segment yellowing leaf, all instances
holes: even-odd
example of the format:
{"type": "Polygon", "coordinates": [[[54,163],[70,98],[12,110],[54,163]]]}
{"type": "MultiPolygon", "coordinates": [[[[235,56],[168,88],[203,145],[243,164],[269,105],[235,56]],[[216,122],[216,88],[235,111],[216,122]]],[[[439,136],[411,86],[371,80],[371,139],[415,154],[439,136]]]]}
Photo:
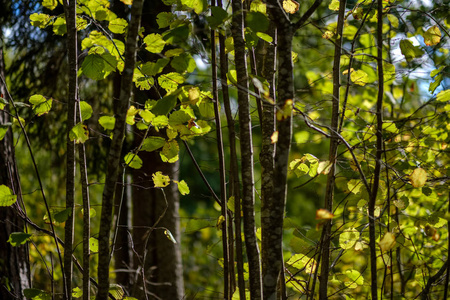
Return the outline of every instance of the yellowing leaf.
{"type": "Polygon", "coordinates": [[[380,248],[382,252],[388,251],[392,249],[393,249],[396,244],[395,235],[389,232],[387,232],[379,243],[380,248]]]}
{"type": "Polygon", "coordinates": [[[293,102],[291,99],[287,99],[283,107],[281,109],[277,110],[276,117],[277,115],[277,120],[280,121],[284,120],[290,117],[291,117],[293,108],[293,102]]]}
{"type": "Polygon", "coordinates": [[[316,220],[329,219],[331,219],[335,216],[331,212],[325,209],[318,209],[316,212],[316,220]]]}
{"type": "Polygon", "coordinates": [[[322,38],[329,40],[330,39],[334,36],[334,33],[331,31],[328,30],[324,32],[322,36],[322,38]]]}
{"type": "Polygon", "coordinates": [[[436,25],[435,25],[431,27],[423,34],[425,44],[428,46],[433,46],[439,43],[441,39],[441,33],[438,26],[436,25]]]}
{"type": "Polygon", "coordinates": [[[339,0],[332,0],[328,7],[330,10],[337,11],[339,10],[339,0]]]}
{"type": "Polygon", "coordinates": [[[299,9],[299,4],[297,1],[291,0],[283,0],[283,9],[288,13],[292,14],[296,13],[299,9]]]}
{"type": "Polygon", "coordinates": [[[326,175],[330,172],[332,165],[329,161],[322,161],[318,163],[317,174],[322,174],[326,175]]]}
{"type": "Polygon", "coordinates": [[[345,230],[340,234],[339,239],[339,246],[345,250],[353,248],[353,247],[358,240],[360,235],[358,231],[354,228],[350,228],[345,230]]]}
{"type": "Polygon", "coordinates": [[[425,227],[425,232],[427,236],[431,237],[434,241],[438,241],[440,238],[440,236],[436,229],[432,226],[428,224],[425,227]]]}
{"type": "Polygon", "coordinates": [[[273,133],[271,137],[271,143],[273,144],[277,142],[278,141],[278,137],[279,133],[280,132],[277,131],[273,132],[273,133]]]}
{"type": "Polygon", "coordinates": [[[169,176],[161,174],[163,173],[159,171],[152,175],[152,177],[154,184],[155,187],[165,187],[169,185],[170,184],[170,180],[169,176]]]}
{"type": "Polygon", "coordinates": [[[133,1],[134,0],[119,0],[122,2],[126,5],[132,5],[133,1]]]}
{"type": "Polygon", "coordinates": [[[424,186],[427,180],[427,174],[425,170],[421,168],[416,168],[410,176],[410,180],[413,187],[419,188],[424,186]]]}
{"type": "Polygon", "coordinates": [[[365,86],[369,81],[369,77],[367,73],[361,70],[358,70],[351,73],[350,77],[353,82],[354,83],[361,86],[365,86]]]}
{"type": "Polygon", "coordinates": [[[127,154],[124,159],[126,164],[130,167],[134,169],[139,169],[142,167],[143,163],[143,162],[137,154],[131,152],[127,154]]]}
{"type": "Polygon", "coordinates": [[[175,181],[173,182],[177,183],[179,192],[183,195],[189,194],[190,192],[189,187],[185,181],[183,180],[179,181],[181,182],[175,181]]]}
{"type": "Polygon", "coordinates": [[[447,89],[449,90],[442,91],[438,93],[436,97],[436,101],[441,102],[446,102],[450,100],[450,89],[447,89]]]}

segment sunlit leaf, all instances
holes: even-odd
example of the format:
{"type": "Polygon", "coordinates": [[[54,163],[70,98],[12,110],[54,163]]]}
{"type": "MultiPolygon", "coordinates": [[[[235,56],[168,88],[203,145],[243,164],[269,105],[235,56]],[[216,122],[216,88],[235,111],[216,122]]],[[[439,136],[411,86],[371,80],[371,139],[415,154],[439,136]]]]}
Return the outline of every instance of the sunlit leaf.
{"type": "Polygon", "coordinates": [[[170,26],[171,22],[177,17],[171,12],[162,12],[157,15],[157,23],[160,29],[170,26]]]}
{"type": "Polygon", "coordinates": [[[80,101],[79,105],[80,105],[81,120],[83,121],[87,120],[92,116],[93,110],[91,105],[84,101],[80,101]]]}
{"type": "Polygon", "coordinates": [[[277,110],[276,115],[276,117],[278,121],[282,121],[292,116],[293,108],[293,101],[290,99],[289,99],[285,101],[285,103],[282,108],[277,110]]]}
{"type": "Polygon", "coordinates": [[[392,249],[393,249],[396,244],[396,241],[395,236],[393,233],[389,232],[387,232],[384,236],[379,243],[380,248],[382,252],[388,251],[392,249]]]}
{"type": "Polygon", "coordinates": [[[412,42],[409,40],[405,39],[401,41],[400,42],[400,48],[402,53],[405,57],[408,63],[409,62],[412,60],[412,59],[420,57],[424,54],[423,50],[416,46],[413,46],[412,42]]]}
{"type": "Polygon", "coordinates": [[[150,52],[155,53],[161,53],[163,50],[166,43],[166,42],[162,37],[160,34],[157,34],[153,33],[155,34],[150,34],[145,37],[144,41],[146,45],[145,49],[150,52]]]}
{"type": "Polygon", "coordinates": [[[323,174],[325,175],[329,173],[331,169],[332,165],[329,161],[322,161],[318,163],[317,174],[323,174]]]}
{"type": "Polygon", "coordinates": [[[344,230],[339,236],[339,246],[345,250],[353,248],[355,244],[359,239],[360,234],[357,230],[353,228],[351,228],[344,230]]]}
{"type": "Polygon", "coordinates": [[[365,86],[369,81],[369,77],[367,73],[362,70],[358,70],[351,73],[350,77],[353,83],[354,83],[361,86],[365,86]]]}
{"type": "Polygon", "coordinates": [[[295,268],[301,270],[305,269],[306,274],[310,274],[314,272],[317,264],[314,258],[311,258],[303,254],[294,254],[286,263],[286,264],[295,268]]]}
{"type": "Polygon", "coordinates": [[[318,209],[316,212],[316,220],[330,219],[334,218],[334,214],[333,214],[329,211],[325,209],[318,209]]]}
{"type": "Polygon", "coordinates": [[[198,14],[199,14],[205,10],[207,6],[207,4],[205,0],[181,0],[181,3],[186,6],[192,9],[198,14]]]}
{"type": "Polygon", "coordinates": [[[70,131],[69,133],[69,137],[71,141],[75,141],[76,144],[83,143],[85,143],[89,138],[89,132],[86,125],[81,124],[83,123],[79,123],[73,127],[70,131]]]}
{"type": "Polygon", "coordinates": [[[166,141],[164,138],[155,136],[150,136],[143,141],[142,145],[141,150],[151,152],[156,150],[164,146],[166,141]]]}
{"type": "Polygon", "coordinates": [[[179,192],[183,195],[189,194],[190,192],[189,188],[187,184],[184,180],[180,180],[182,181],[177,182],[179,181],[175,181],[173,182],[177,183],[179,192]]]}
{"type": "Polygon", "coordinates": [[[12,233],[11,233],[7,242],[8,242],[14,247],[19,246],[26,243],[28,239],[32,236],[31,234],[23,232],[14,232],[12,233]]]}
{"type": "Polygon", "coordinates": [[[134,0],[119,0],[122,2],[126,5],[132,5],[133,1],[134,0]]]}
{"type": "Polygon", "coordinates": [[[115,299],[122,299],[125,293],[124,292],[123,287],[118,284],[110,284],[109,287],[109,294],[111,294],[114,298],[115,299]]]}
{"type": "Polygon", "coordinates": [[[278,139],[278,135],[279,133],[278,131],[274,131],[271,137],[271,143],[273,144],[277,143],[278,139]]]}
{"type": "Polygon", "coordinates": [[[58,35],[62,35],[66,34],[67,30],[66,22],[65,18],[58,17],[53,23],[53,30],[54,34],[58,35]]]}
{"type": "Polygon", "coordinates": [[[82,297],[83,293],[82,289],[78,288],[80,287],[75,287],[74,289],[73,287],[72,293],[72,297],[77,298],[78,298],[82,297]]]}
{"type": "Polygon", "coordinates": [[[446,102],[450,100],[450,89],[447,89],[447,90],[439,92],[436,97],[436,101],[441,102],[446,102]]]}
{"type": "Polygon", "coordinates": [[[99,118],[99,124],[106,130],[113,130],[115,125],[115,118],[111,116],[103,116],[99,118]]]}
{"type": "Polygon", "coordinates": [[[57,0],[43,0],[42,2],[42,6],[43,6],[49,9],[49,10],[53,10],[58,4],[57,0]]]}
{"type": "Polygon", "coordinates": [[[45,28],[49,23],[51,19],[50,15],[38,13],[34,13],[30,15],[30,20],[32,25],[36,27],[43,28],[45,28]]]}
{"type": "Polygon", "coordinates": [[[98,251],[99,244],[98,239],[97,239],[93,237],[92,236],[89,240],[89,248],[91,253],[97,253],[98,251]]]}
{"type": "Polygon", "coordinates": [[[128,23],[125,19],[119,18],[118,18],[111,20],[108,26],[109,30],[114,33],[119,34],[125,33],[124,32],[128,25],[128,23]]]}
{"type": "Polygon", "coordinates": [[[413,187],[419,188],[424,186],[427,180],[427,173],[424,169],[420,168],[416,168],[410,176],[410,180],[413,187]]]}
{"type": "Polygon", "coordinates": [[[0,207],[6,207],[10,206],[15,203],[17,199],[17,195],[14,195],[9,187],[5,185],[0,185],[0,207]]]}
{"type": "Polygon", "coordinates": [[[332,0],[328,7],[330,10],[337,11],[339,10],[339,6],[340,2],[339,0],[332,0]]]}
{"type": "Polygon", "coordinates": [[[433,46],[439,43],[441,39],[441,33],[439,27],[436,25],[435,25],[431,27],[423,34],[425,44],[428,46],[433,46]]]}
{"type": "Polygon", "coordinates": [[[167,141],[163,147],[162,151],[160,153],[161,158],[163,162],[167,162],[172,163],[178,161],[179,146],[176,140],[169,140],[171,141],[167,141]]]}
{"type": "Polygon", "coordinates": [[[185,82],[185,80],[184,76],[178,73],[174,72],[169,73],[158,76],[158,82],[162,88],[164,88],[167,92],[171,92],[177,89],[177,87],[181,84],[185,82]]]}
{"type": "Polygon", "coordinates": [[[152,177],[154,184],[155,187],[165,187],[169,185],[170,184],[170,180],[169,176],[161,174],[163,173],[159,171],[152,175],[152,177]]]}
{"type": "Polygon", "coordinates": [[[46,99],[44,96],[40,95],[34,95],[29,98],[29,101],[32,105],[32,107],[37,116],[40,116],[47,113],[51,110],[52,104],[52,98],[46,99]]]}
{"type": "Polygon", "coordinates": [[[125,163],[130,167],[134,169],[140,169],[142,166],[143,162],[141,158],[136,154],[132,152],[131,152],[127,154],[124,159],[125,163]]]}
{"type": "Polygon", "coordinates": [[[294,0],[283,0],[283,9],[288,13],[292,14],[296,13],[299,9],[299,5],[300,6],[298,2],[294,0]]]}

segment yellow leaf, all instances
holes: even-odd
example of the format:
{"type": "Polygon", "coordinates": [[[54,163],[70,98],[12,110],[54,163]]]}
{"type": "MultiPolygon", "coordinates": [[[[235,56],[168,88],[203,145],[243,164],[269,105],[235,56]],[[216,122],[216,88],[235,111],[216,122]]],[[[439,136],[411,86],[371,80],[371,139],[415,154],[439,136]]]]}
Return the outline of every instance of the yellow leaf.
{"type": "Polygon", "coordinates": [[[296,13],[299,9],[299,4],[297,1],[291,0],[283,0],[283,9],[288,13],[292,14],[296,13]]]}
{"type": "Polygon", "coordinates": [[[225,221],[225,218],[222,214],[218,219],[216,225],[216,226],[220,231],[223,222],[225,221]]]}
{"type": "Polygon", "coordinates": [[[418,188],[423,187],[425,184],[427,180],[427,174],[425,170],[421,168],[416,168],[410,176],[410,180],[413,187],[418,188]]]}
{"type": "Polygon", "coordinates": [[[278,140],[278,136],[279,132],[277,131],[273,132],[273,133],[271,137],[271,143],[273,144],[277,142],[278,140]]]}
{"type": "Polygon", "coordinates": [[[132,5],[133,1],[134,0],[119,0],[122,2],[127,5],[132,5]]]}
{"type": "Polygon", "coordinates": [[[335,216],[331,212],[325,209],[320,209],[316,211],[316,220],[329,219],[331,219],[335,216]]]}
{"type": "Polygon", "coordinates": [[[387,232],[379,243],[379,245],[381,249],[382,252],[388,251],[394,248],[395,244],[396,244],[395,235],[389,232],[387,232]]]}
{"type": "Polygon", "coordinates": [[[284,105],[281,109],[277,110],[276,116],[278,121],[282,121],[292,116],[293,106],[293,102],[291,99],[287,99],[289,100],[286,100],[284,105]]]}
{"type": "Polygon", "coordinates": [[[325,31],[322,36],[322,38],[329,40],[330,39],[334,36],[334,33],[333,32],[328,30],[329,31],[325,31]]]}
{"type": "Polygon", "coordinates": [[[152,175],[152,178],[154,182],[154,186],[157,187],[165,187],[170,184],[170,180],[169,176],[161,174],[163,173],[159,171],[152,175]]]}
{"type": "Polygon", "coordinates": [[[441,39],[441,33],[438,26],[436,25],[435,25],[431,27],[423,34],[425,44],[428,46],[433,46],[439,43],[441,39]]]}

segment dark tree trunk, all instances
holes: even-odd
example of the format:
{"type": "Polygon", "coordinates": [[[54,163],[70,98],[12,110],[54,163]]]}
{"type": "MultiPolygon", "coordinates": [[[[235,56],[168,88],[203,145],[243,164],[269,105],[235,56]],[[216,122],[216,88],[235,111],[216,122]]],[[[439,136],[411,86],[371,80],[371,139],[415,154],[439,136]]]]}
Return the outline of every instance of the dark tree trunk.
{"type": "MultiPolygon", "coordinates": [[[[139,272],[133,296],[144,300],[143,276],[147,283],[145,286],[147,295],[153,295],[163,299],[182,299],[185,293],[184,288],[183,270],[180,245],[181,239],[179,217],[179,193],[176,184],[172,182],[169,186],[163,189],[157,189],[153,188],[152,174],[158,171],[169,176],[171,180],[178,180],[179,163],[164,163],[161,159],[159,152],[143,152],[138,153],[143,162],[143,167],[139,170],[132,170],[133,182],[132,200],[133,222],[133,239],[135,250],[139,257],[135,257],[134,266],[139,272]],[[177,242],[176,244],[169,240],[164,233],[165,229],[169,230],[177,242]],[[140,268],[144,267],[144,272],[140,268]]],[[[146,0],[144,4],[144,11],[141,25],[147,33],[159,32],[159,27],[156,21],[156,16],[161,12],[169,12],[171,8],[159,0],[146,0]]],[[[149,94],[143,95],[136,91],[136,101],[140,102],[141,97],[143,102],[148,99],[158,99],[164,94],[164,90],[157,90],[154,86],[149,94]]],[[[158,58],[146,52],[142,52],[139,56],[146,61],[151,61],[158,58]]],[[[135,133],[134,142],[137,147],[140,143],[144,132],[135,133]]],[[[150,131],[149,135],[159,134],[165,138],[164,132],[157,133],[150,131]]]]}
{"type": "MultiPolygon", "coordinates": [[[[0,299],[23,299],[23,289],[30,288],[31,283],[30,274],[28,248],[27,244],[16,247],[12,247],[7,241],[11,232],[23,232],[26,226],[17,213],[22,210],[19,206],[21,199],[20,182],[16,167],[14,152],[12,131],[9,129],[4,138],[0,142],[0,185],[6,185],[17,195],[18,201],[12,207],[0,207],[0,299]]],[[[3,49],[0,47],[0,92],[5,100],[9,99],[5,84],[5,75],[3,55],[3,49]]],[[[11,122],[7,106],[0,113],[0,125],[11,122]]]]}

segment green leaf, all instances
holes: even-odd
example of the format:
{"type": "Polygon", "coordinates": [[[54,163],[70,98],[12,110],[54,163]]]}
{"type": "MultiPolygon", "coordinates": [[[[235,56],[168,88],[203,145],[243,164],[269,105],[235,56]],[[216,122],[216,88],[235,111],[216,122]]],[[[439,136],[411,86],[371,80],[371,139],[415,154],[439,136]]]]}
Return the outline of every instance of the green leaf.
{"type": "Polygon", "coordinates": [[[401,41],[400,42],[400,48],[402,53],[405,57],[408,63],[409,62],[412,60],[412,59],[420,57],[424,54],[424,51],[422,50],[417,46],[413,46],[412,42],[406,39],[405,39],[401,41]]]}
{"type": "Polygon", "coordinates": [[[86,125],[81,124],[83,123],[79,123],[73,127],[69,133],[69,137],[71,141],[75,141],[76,144],[83,143],[85,143],[89,138],[89,132],[86,125]]]}
{"type": "Polygon", "coordinates": [[[165,127],[169,125],[168,119],[165,115],[161,115],[156,117],[155,117],[152,122],[152,124],[158,132],[158,130],[165,127]]]}
{"type": "Polygon", "coordinates": [[[133,75],[133,81],[137,87],[141,90],[148,90],[154,85],[154,81],[153,77],[149,76],[145,76],[138,68],[135,68],[133,75]]]}
{"type": "Polygon", "coordinates": [[[169,176],[161,174],[163,173],[159,171],[152,175],[152,177],[154,184],[155,187],[165,187],[169,185],[170,184],[170,180],[169,176]]]}
{"type": "Polygon", "coordinates": [[[316,262],[313,258],[309,258],[309,257],[303,254],[295,254],[285,263],[297,269],[301,270],[305,267],[305,272],[309,274],[313,273],[316,267],[316,262]]]}
{"type": "Polygon", "coordinates": [[[131,152],[127,154],[124,159],[125,163],[130,167],[134,169],[140,169],[142,166],[143,162],[142,159],[136,154],[131,152]]]}
{"type": "Polygon", "coordinates": [[[166,141],[164,138],[155,136],[150,136],[143,141],[141,149],[142,151],[146,151],[151,152],[156,150],[164,146],[166,142],[166,141]]]}
{"type": "Polygon", "coordinates": [[[339,10],[339,2],[340,4],[339,0],[332,0],[328,7],[330,10],[337,11],[339,10]]]}
{"type": "Polygon", "coordinates": [[[173,127],[177,125],[181,125],[185,124],[191,120],[191,116],[186,113],[187,112],[181,111],[176,111],[172,113],[169,118],[169,125],[173,127]]]}
{"type": "Polygon", "coordinates": [[[98,251],[99,244],[98,239],[97,239],[93,237],[92,236],[89,240],[89,248],[92,254],[93,253],[97,253],[98,251]]]}
{"type": "Polygon", "coordinates": [[[166,43],[166,42],[162,37],[160,34],[149,34],[144,38],[144,42],[146,45],[145,49],[150,52],[154,53],[158,53],[157,54],[162,52],[166,43]]]}
{"type": "Polygon", "coordinates": [[[352,228],[351,228],[344,230],[339,236],[339,246],[344,249],[347,250],[347,249],[351,249],[359,239],[359,233],[356,229],[352,228]]]}
{"type": "Polygon", "coordinates": [[[157,15],[157,20],[156,20],[159,27],[161,29],[169,26],[176,17],[173,13],[169,12],[162,12],[157,15]]]}
{"type": "Polygon", "coordinates": [[[161,158],[163,162],[173,163],[177,161],[178,161],[179,155],[178,156],[179,150],[179,146],[176,140],[169,140],[171,141],[167,141],[163,147],[162,151],[160,153],[161,158]]]}
{"type": "Polygon", "coordinates": [[[356,70],[358,71],[353,71],[350,76],[351,79],[353,83],[354,83],[361,86],[365,86],[369,81],[369,77],[367,73],[361,70],[356,70]]]}
{"type": "Polygon", "coordinates": [[[155,117],[155,115],[149,111],[144,109],[140,109],[142,110],[139,110],[139,114],[145,122],[149,124],[155,117]]]}
{"type": "Polygon", "coordinates": [[[6,207],[10,206],[15,203],[17,199],[17,195],[14,195],[9,187],[5,185],[0,185],[0,207],[6,207]]]}
{"type": "Polygon", "coordinates": [[[122,299],[124,295],[124,291],[122,287],[120,285],[116,284],[110,284],[109,288],[109,292],[114,298],[115,299],[122,299]]]}
{"type": "Polygon", "coordinates": [[[83,293],[83,292],[79,287],[75,287],[74,289],[73,287],[72,293],[72,297],[77,298],[78,298],[82,297],[83,293]]]}
{"type": "Polygon", "coordinates": [[[439,102],[446,102],[450,100],[450,89],[444,91],[442,91],[437,94],[436,99],[439,102]]]}
{"type": "Polygon", "coordinates": [[[115,118],[111,116],[103,116],[99,118],[99,124],[106,130],[113,130],[115,126],[115,118]]]}
{"type": "Polygon", "coordinates": [[[384,84],[392,84],[394,81],[396,77],[395,66],[392,64],[385,62],[383,64],[383,76],[384,84]]]}
{"type": "Polygon", "coordinates": [[[53,30],[54,34],[59,35],[63,35],[67,33],[67,29],[66,22],[65,18],[58,17],[53,23],[53,30]]]}
{"type": "Polygon", "coordinates": [[[221,25],[228,16],[228,14],[223,8],[215,6],[211,7],[211,16],[207,16],[206,18],[211,28],[214,29],[221,25]]]}
{"type": "Polygon", "coordinates": [[[30,20],[32,25],[36,27],[43,28],[45,28],[49,23],[51,19],[50,15],[38,13],[34,13],[30,15],[30,20]]]}
{"type": "Polygon", "coordinates": [[[146,62],[143,66],[142,64],[141,70],[142,74],[144,74],[150,76],[154,76],[162,72],[165,66],[169,63],[169,59],[165,58],[160,58],[162,59],[159,59],[155,62],[146,62]]]}
{"type": "Polygon", "coordinates": [[[177,96],[173,94],[169,94],[171,95],[166,96],[159,100],[158,100],[156,104],[151,110],[152,113],[158,116],[161,115],[167,115],[175,106],[177,102],[177,96]]]}
{"type": "Polygon", "coordinates": [[[196,66],[195,60],[194,60],[190,54],[184,53],[178,56],[174,57],[171,62],[171,66],[179,73],[185,73],[183,72],[191,73],[195,70],[196,66]]]}
{"type": "Polygon", "coordinates": [[[111,20],[108,26],[109,30],[114,33],[119,34],[120,34],[124,33],[128,25],[127,21],[125,19],[119,18],[118,18],[111,20]]]}
{"type": "Polygon", "coordinates": [[[53,10],[58,4],[57,0],[43,0],[42,2],[42,6],[43,6],[50,10],[53,10]]]}
{"type": "Polygon", "coordinates": [[[349,269],[345,271],[345,275],[352,281],[350,282],[345,282],[346,285],[351,288],[356,288],[355,284],[358,285],[363,285],[364,283],[364,278],[361,274],[361,273],[356,270],[352,269],[349,269]]]}
{"type": "Polygon", "coordinates": [[[395,15],[391,14],[388,14],[387,17],[391,24],[393,28],[398,28],[399,24],[399,20],[398,19],[395,15]]]}
{"type": "Polygon", "coordinates": [[[22,232],[14,232],[12,233],[11,233],[7,242],[8,242],[14,247],[22,245],[26,243],[28,239],[32,236],[31,234],[22,232]]]}
{"type": "Polygon", "coordinates": [[[436,45],[440,42],[441,38],[441,33],[439,27],[436,25],[435,25],[431,27],[423,34],[424,42],[427,46],[432,46],[436,45]]]}
{"type": "Polygon", "coordinates": [[[72,209],[71,208],[67,208],[54,214],[53,216],[54,220],[55,221],[59,223],[63,223],[70,217],[72,213],[72,209]]]}
{"type": "Polygon", "coordinates": [[[4,124],[0,125],[0,142],[4,138],[9,128],[12,124],[13,123],[6,123],[8,124],[4,124]]]}
{"type": "Polygon", "coordinates": [[[159,85],[163,88],[169,93],[177,89],[179,85],[185,82],[185,80],[184,76],[178,73],[174,72],[170,72],[170,73],[160,75],[158,79],[158,81],[159,85]]]}
{"type": "Polygon", "coordinates": [[[261,32],[257,32],[256,35],[263,40],[269,43],[272,43],[273,42],[273,38],[269,35],[265,33],[261,32]]]}
{"type": "Polygon", "coordinates": [[[435,77],[434,82],[431,82],[429,88],[429,92],[434,93],[436,89],[441,83],[443,79],[444,78],[442,73],[435,77]]]}
{"type": "Polygon", "coordinates": [[[32,105],[32,107],[37,116],[40,116],[47,113],[51,110],[52,104],[52,98],[46,99],[44,96],[40,95],[34,95],[30,97],[29,101],[32,105]]]}
{"type": "Polygon", "coordinates": [[[89,54],[84,60],[81,66],[81,69],[84,75],[94,80],[99,80],[104,79],[106,75],[105,68],[105,61],[102,57],[101,55],[95,54],[89,54]]]}
{"type": "Polygon", "coordinates": [[[184,5],[191,9],[192,9],[196,12],[195,13],[199,14],[205,10],[207,6],[206,0],[181,0],[182,5],[184,5]]]}
{"type": "Polygon", "coordinates": [[[177,183],[179,192],[183,195],[189,194],[190,192],[190,190],[187,184],[184,180],[180,180],[182,181],[174,181],[177,183]]]}
{"type": "Polygon", "coordinates": [[[269,21],[268,17],[264,14],[260,12],[248,12],[246,16],[246,21],[247,27],[248,27],[254,32],[264,32],[268,29],[269,25],[269,21]]]}
{"type": "Polygon", "coordinates": [[[228,80],[227,84],[232,84],[237,85],[237,73],[235,69],[234,69],[227,71],[227,82],[228,80]]]}
{"type": "Polygon", "coordinates": [[[93,110],[91,105],[84,101],[80,101],[80,105],[81,119],[83,121],[87,120],[92,116],[93,110]]]}
{"type": "Polygon", "coordinates": [[[50,294],[42,290],[37,289],[33,288],[29,288],[31,289],[24,289],[23,293],[25,297],[34,300],[51,300],[52,298],[50,294]]]}
{"type": "Polygon", "coordinates": [[[182,48],[177,48],[175,49],[170,49],[166,51],[164,55],[168,58],[173,57],[175,57],[185,52],[184,51],[182,48]]]}

